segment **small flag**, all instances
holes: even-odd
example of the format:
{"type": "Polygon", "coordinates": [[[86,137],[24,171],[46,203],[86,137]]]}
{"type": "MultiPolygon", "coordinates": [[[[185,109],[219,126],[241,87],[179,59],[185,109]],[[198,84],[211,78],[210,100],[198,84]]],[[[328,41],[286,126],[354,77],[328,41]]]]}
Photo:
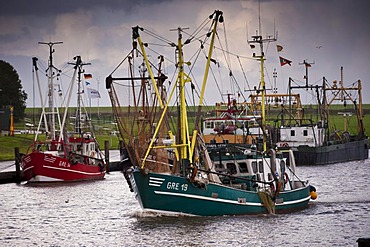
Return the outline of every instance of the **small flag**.
{"type": "Polygon", "coordinates": [[[84,74],[84,78],[85,80],[88,79],[92,79],[92,74],[84,74]]]}
{"type": "Polygon", "coordinates": [[[283,49],[284,48],[280,45],[277,45],[277,52],[281,52],[283,49]]]}
{"type": "Polygon", "coordinates": [[[87,81],[85,81],[86,86],[89,86],[91,83],[87,81]]]}
{"type": "Polygon", "coordinates": [[[311,64],[307,63],[305,63],[306,68],[307,67],[311,67],[311,64]]]}
{"type": "Polygon", "coordinates": [[[279,57],[281,66],[283,66],[287,64],[290,66],[291,66],[291,62],[293,62],[280,56],[279,57]]]}
{"type": "Polygon", "coordinates": [[[101,98],[99,91],[94,89],[88,88],[87,87],[88,98],[101,98]]]}

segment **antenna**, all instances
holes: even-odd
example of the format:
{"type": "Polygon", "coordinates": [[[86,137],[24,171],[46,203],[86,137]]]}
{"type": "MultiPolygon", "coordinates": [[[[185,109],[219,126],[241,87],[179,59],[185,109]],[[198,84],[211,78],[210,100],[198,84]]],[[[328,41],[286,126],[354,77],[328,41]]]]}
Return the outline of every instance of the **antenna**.
{"type": "Polygon", "coordinates": [[[261,35],[262,35],[261,19],[261,11],[260,4],[260,0],[258,1],[259,15],[259,30],[258,34],[261,35]]]}
{"type": "Polygon", "coordinates": [[[260,67],[261,79],[260,83],[261,87],[258,90],[262,92],[261,95],[261,106],[262,120],[263,140],[263,151],[267,151],[267,146],[266,141],[267,143],[266,125],[265,102],[265,98],[266,92],[264,74],[264,66],[265,56],[263,48],[263,44],[265,43],[274,42],[277,40],[274,32],[273,37],[269,36],[267,38],[263,38],[261,34],[260,8],[260,0],[259,2],[259,30],[260,28],[259,34],[251,37],[252,39],[247,41],[251,48],[255,48],[255,44],[259,44],[260,48],[260,55],[255,55],[257,54],[253,53],[253,58],[256,58],[260,63],[260,67]]]}
{"type": "Polygon", "coordinates": [[[308,68],[311,67],[312,63],[313,64],[315,63],[313,62],[310,63],[305,60],[301,63],[298,64],[301,65],[305,65],[306,73],[304,77],[306,81],[306,88],[308,88],[308,68]]]}

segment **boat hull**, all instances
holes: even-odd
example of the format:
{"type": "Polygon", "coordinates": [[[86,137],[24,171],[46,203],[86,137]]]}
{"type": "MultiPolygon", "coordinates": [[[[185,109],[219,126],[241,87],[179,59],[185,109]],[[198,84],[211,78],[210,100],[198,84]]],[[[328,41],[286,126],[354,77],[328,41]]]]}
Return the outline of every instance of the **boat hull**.
{"type": "Polygon", "coordinates": [[[52,182],[71,181],[94,180],[103,179],[105,175],[106,171],[104,165],[89,165],[82,163],[72,164],[68,159],[61,157],[45,153],[37,152],[33,152],[26,155],[22,158],[22,167],[26,180],[30,182],[52,182]]]}
{"type": "Polygon", "coordinates": [[[321,165],[351,161],[368,159],[369,153],[369,142],[367,138],[363,140],[349,142],[340,144],[336,144],[325,146],[316,147],[302,146],[297,147],[297,149],[294,153],[296,160],[296,165],[321,165]]]}
{"type": "MultiPolygon", "coordinates": [[[[206,216],[233,215],[263,214],[267,214],[268,210],[263,205],[257,192],[237,189],[219,184],[211,183],[204,185],[191,183],[188,179],[181,177],[168,174],[156,173],[143,174],[140,170],[135,170],[130,176],[131,183],[141,206],[145,210],[155,211],[180,214],[206,216]]],[[[309,184],[303,187],[292,191],[281,192],[276,200],[275,209],[275,213],[284,213],[296,211],[306,208],[310,199],[309,184]]]]}

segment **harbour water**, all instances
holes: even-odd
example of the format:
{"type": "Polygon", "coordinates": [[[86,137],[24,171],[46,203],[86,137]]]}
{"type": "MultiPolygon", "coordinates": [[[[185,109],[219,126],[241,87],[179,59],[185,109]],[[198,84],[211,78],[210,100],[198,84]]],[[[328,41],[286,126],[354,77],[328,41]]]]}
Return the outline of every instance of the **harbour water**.
{"type": "MultiPolygon", "coordinates": [[[[318,199],[310,203],[310,208],[296,213],[281,215],[207,217],[162,216],[142,212],[134,196],[130,191],[121,172],[113,172],[101,181],[78,183],[40,185],[19,184],[0,184],[0,246],[357,246],[356,239],[370,237],[370,195],[369,188],[370,160],[320,166],[298,167],[298,176],[309,180],[317,188],[318,199]]],[[[8,166],[10,162],[2,162],[0,168],[8,166]]]]}

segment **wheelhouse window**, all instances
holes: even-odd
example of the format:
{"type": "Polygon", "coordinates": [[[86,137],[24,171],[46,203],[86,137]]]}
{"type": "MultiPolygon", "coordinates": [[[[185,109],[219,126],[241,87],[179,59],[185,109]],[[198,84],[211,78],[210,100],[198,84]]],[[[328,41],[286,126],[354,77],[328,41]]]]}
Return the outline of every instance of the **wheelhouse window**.
{"type": "Polygon", "coordinates": [[[222,163],[217,163],[215,164],[216,170],[219,170],[220,171],[225,169],[222,163]]]}
{"type": "Polygon", "coordinates": [[[248,171],[247,164],[244,162],[239,162],[241,163],[237,163],[239,164],[239,168],[241,173],[248,173],[248,171]]]}
{"type": "Polygon", "coordinates": [[[230,174],[236,174],[237,172],[236,167],[234,163],[227,163],[226,165],[228,170],[230,174]]]}
{"type": "Polygon", "coordinates": [[[295,136],[295,130],[291,130],[290,133],[291,136],[295,136]]]}
{"type": "Polygon", "coordinates": [[[252,161],[252,167],[253,173],[257,173],[258,171],[257,166],[257,162],[256,161],[252,161]]]}
{"type": "Polygon", "coordinates": [[[303,136],[308,136],[308,130],[303,130],[303,136]]]}
{"type": "Polygon", "coordinates": [[[214,128],[214,122],[208,121],[206,121],[205,124],[205,128],[214,128]]]}
{"type": "Polygon", "coordinates": [[[286,166],[285,168],[286,164],[284,160],[281,160],[280,164],[281,172],[280,170],[281,174],[284,174],[286,169],[286,166]]]}
{"type": "Polygon", "coordinates": [[[262,173],[264,172],[264,168],[263,163],[264,162],[260,161],[258,163],[259,168],[259,172],[262,173]]]}

